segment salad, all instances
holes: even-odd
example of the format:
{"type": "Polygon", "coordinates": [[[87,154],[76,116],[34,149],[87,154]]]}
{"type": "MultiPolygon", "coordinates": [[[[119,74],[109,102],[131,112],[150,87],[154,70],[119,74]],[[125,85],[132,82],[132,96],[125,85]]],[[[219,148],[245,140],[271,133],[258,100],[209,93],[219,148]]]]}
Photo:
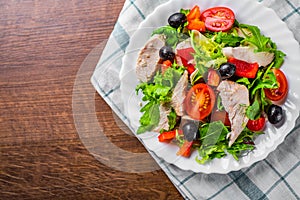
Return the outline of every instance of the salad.
{"type": "Polygon", "coordinates": [[[140,124],[136,134],[141,134],[150,131],[158,132],[158,141],[178,144],[178,156],[190,157],[192,151],[198,151],[197,162],[203,164],[215,158],[221,158],[230,154],[236,159],[255,149],[255,138],[262,134],[266,123],[270,123],[277,127],[282,125],[285,119],[284,112],[280,105],[284,103],[288,90],[288,82],[280,68],[284,61],[285,54],[277,49],[276,45],[270,38],[263,35],[258,27],[252,25],[239,23],[236,19],[233,11],[227,7],[217,7],[209,8],[201,12],[197,5],[190,9],[182,9],[168,18],[168,25],[159,28],[154,30],[151,37],[140,51],[136,67],[136,74],[141,83],[136,87],[136,91],[143,93],[140,124]]]}

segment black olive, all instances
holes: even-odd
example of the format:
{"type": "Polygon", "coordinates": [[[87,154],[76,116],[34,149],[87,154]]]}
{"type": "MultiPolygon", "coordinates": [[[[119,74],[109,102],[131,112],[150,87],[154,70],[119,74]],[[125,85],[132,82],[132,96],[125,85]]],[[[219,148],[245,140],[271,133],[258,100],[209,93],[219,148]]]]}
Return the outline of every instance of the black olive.
{"type": "Polygon", "coordinates": [[[227,79],[231,77],[235,74],[236,70],[236,66],[234,64],[230,63],[226,62],[228,63],[225,63],[221,64],[220,69],[219,67],[219,72],[222,78],[223,79],[227,79]]]}
{"type": "Polygon", "coordinates": [[[172,48],[168,46],[166,46],[162,47],[159,51],[159,55],[162,60],[168,60],[173,61],[175,57],[175,54],[172,48]]]}
{"type": "Polygon", "coordinates": [[[173,14],[168,18],[168,22],[171,27],[176,28],[177,28],[184,24],[187,20],[186,16],[184,15],[186,14],[180,13],[175,13],[173,14]]]}
{"type": "Polygon", "coordinates": [[[267,112],[268,121],[272,124],[279,125],[277,124],[282,124],[282,123],[284,119],[284,114],[282,108],[280,106],[272,104],[268,109],[267,112]]]}
{"type": "Polygon", "coordinates": [[[198,138],[198,128],[196,124],[192,122],[186,122],[188,123],[184,124],[182,128],[184,136],[187,141],[192,141],[198,138]]]}

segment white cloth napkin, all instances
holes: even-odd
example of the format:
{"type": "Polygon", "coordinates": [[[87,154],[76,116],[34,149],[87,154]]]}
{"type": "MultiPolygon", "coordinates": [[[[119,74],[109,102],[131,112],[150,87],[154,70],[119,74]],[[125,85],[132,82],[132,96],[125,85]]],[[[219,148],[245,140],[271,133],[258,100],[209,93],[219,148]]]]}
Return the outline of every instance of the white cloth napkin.
{"type": "MultiPolygon", "coordinates": [[[[182,170],[173,165],[169,165],[159,158],[154,153],[149,152],[161,167],[182,195],[184,199],[283,199],[300,199],[300,119],[298,118],[295,128],[289,134],[281,145],[265,159],[247,168],[226,174],[205,174],[182,170]]],[[[108,41],[91,79],[93,85],[97,91],[124,123],[128,125],[128,118],[125,116],[121,97],[119,74],[122,64],[122,57],[124,54],[133,30],[136,30],[139,24],[158,6],[168,0],[126,0],[114,29],[108,41]]],[[[297,41],[300,41],[300,0],[257,0],[266,6],[272,8],[277,14],[288,26],[293,33],[297,41]]]]}

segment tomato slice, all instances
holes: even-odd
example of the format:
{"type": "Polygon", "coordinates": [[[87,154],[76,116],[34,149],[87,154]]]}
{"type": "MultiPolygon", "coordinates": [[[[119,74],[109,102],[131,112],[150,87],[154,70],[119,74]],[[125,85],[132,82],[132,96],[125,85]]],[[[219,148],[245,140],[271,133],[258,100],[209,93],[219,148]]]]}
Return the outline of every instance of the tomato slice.
{"type": "Polygon", "coordinates": [[[201,120],[208,116],[211,112],[214,106],[215,102],[216,99],[215,94],[212,88],[206,84],[202,83],[201,83],[194,85],[188,92],[184,102],[184,106],[188,115],[192,118],[196,120],[201,120]]]}
{"type": "Polygon", "coordinates": [[[205,25],[208,30],[217,32],[220,31],[227,31],[232,28],[233,24],[234,24],[235,18],[234,12],[230,9],[226,7],[212,7],[214,8],[210,8],[202,12],[201,17],[200,15],[200,20],[205,22],[205,25]]]}
{"type": "Polygon", "coordinates": [[[181,146],[179,150],[176,154],[176,155],[180,156],[189,157],[191,154],[192,147],[193,145],[193,141],[185,141],[182,146],[181,146]]]}
{"type": "Polygon", "coordinates": [[[286,97],[288,92],[288,83],[286,77],[283,72],[279,69],[272,69],[273,73],[275,74],[278,86],[278,88],[274,89],[264,89],[265,94],[267,98],[278,103],[280,103],[285,100],[286,97]]]}
{"type": "Polygon", "coordinates": [[[195,66],[189,62],[194,59],[193,55],[195,52],[195,51],[191,46],[190,48],[182,49],[178,49],[177,52],[177,56],[179,56],[184,67],[186,67],[187,70],[189,74],[192,74],[195,70],[195,66]]]}
{"type": "Polygon", "coordinates": [[[236,66],[236,70],[235,75],[241,77],[251,78],[255,78],[256,76],[256,74],[259,68],[259,65],[256,63],[250,63],[240,60],[236,59],[232,57],[228,59],[228,61],[236,66]]]}
{"type": "Polygon", "coordinates": [[[258,131],[262,131],[264,129],[265,125],[265,117],[261,116],[263,117],[259,117],[261,118],[254,120],[250,120],[249,118],[247,125],[247,126],[249,130],[257,132],[258,131]]]}

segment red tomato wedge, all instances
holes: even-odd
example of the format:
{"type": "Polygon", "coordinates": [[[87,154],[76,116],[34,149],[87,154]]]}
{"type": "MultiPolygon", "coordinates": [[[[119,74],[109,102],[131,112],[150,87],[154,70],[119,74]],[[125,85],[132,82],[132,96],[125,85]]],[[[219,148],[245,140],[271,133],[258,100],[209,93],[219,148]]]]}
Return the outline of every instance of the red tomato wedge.
{"type": "Polygon", "coordinates": [[[288,92],[288,84],[287,79],[283,72],[279,69],[272,69],[273,73],[275,74],[278,86],[278,88],[274,89],[264,89],[266,97],[272,101],[274,101],[280,103],[281,103],[281,101],[285,100],[286,97],[288,92]]]}
{"type": "Polygon", "coordinates": [[[214,8],[210,8],[202,12],[200,19],[201,21],[205,22],[205,26],[208,30],[216,32],[221,31],[227,31],[232,28],[233,24],[234,24],[235,18],[234,12],[230,9],[226,7],[212,7],[214,8]]]}
{"type": "Polygon", "coordinates": [[[215,102],[216,99],[215,94],[212,88],[206,84],[202,83],[201,83],[194,85],[188,92],[184,102],[184,106],[188,115],[192,118],[196,120],[201,120],[208,116],[211,112],[214,106],[215,102]]]}
{"type": "Polygon", "coordinates": [[[177,56],[179,56],[184,67],[186,67],[187,70],[189,74],[192,74],[195,70],[195,66],[189,62],[194,59],[193,54],[194,53],[196,52],[194,50],[191,46],[190,48],[182,49],[178,49],[177,52],[177,56]]]}
{"type": "Polygon", "coordinates": [[[263,117],[258,118],[260,119],[254,120],[249,120],[247,124],[247,126],[249,130],[257,132],[258,131],[262,131],[264,129],[265,125],[265,118],[263,117]]]}
{"type": "Polygon", "coordinates": [[[191,154],[192,147],[193,145],[193,141],[189,142],[190,141],[185,141],[182,146],[181,146],[179,150],[176,154],[176,155],[185,157],[189,157],[191,154]]]}
{"type": "Polygon", "coordinates": [[[256,63],[250,63],[240,60],[236,59],[232,57],[233,58],[229,58],[228,61],[236,66],[236,70],[235,75],[241,77],[251,78],[255,78],[259,67],[260,66],[256,63]]]}

